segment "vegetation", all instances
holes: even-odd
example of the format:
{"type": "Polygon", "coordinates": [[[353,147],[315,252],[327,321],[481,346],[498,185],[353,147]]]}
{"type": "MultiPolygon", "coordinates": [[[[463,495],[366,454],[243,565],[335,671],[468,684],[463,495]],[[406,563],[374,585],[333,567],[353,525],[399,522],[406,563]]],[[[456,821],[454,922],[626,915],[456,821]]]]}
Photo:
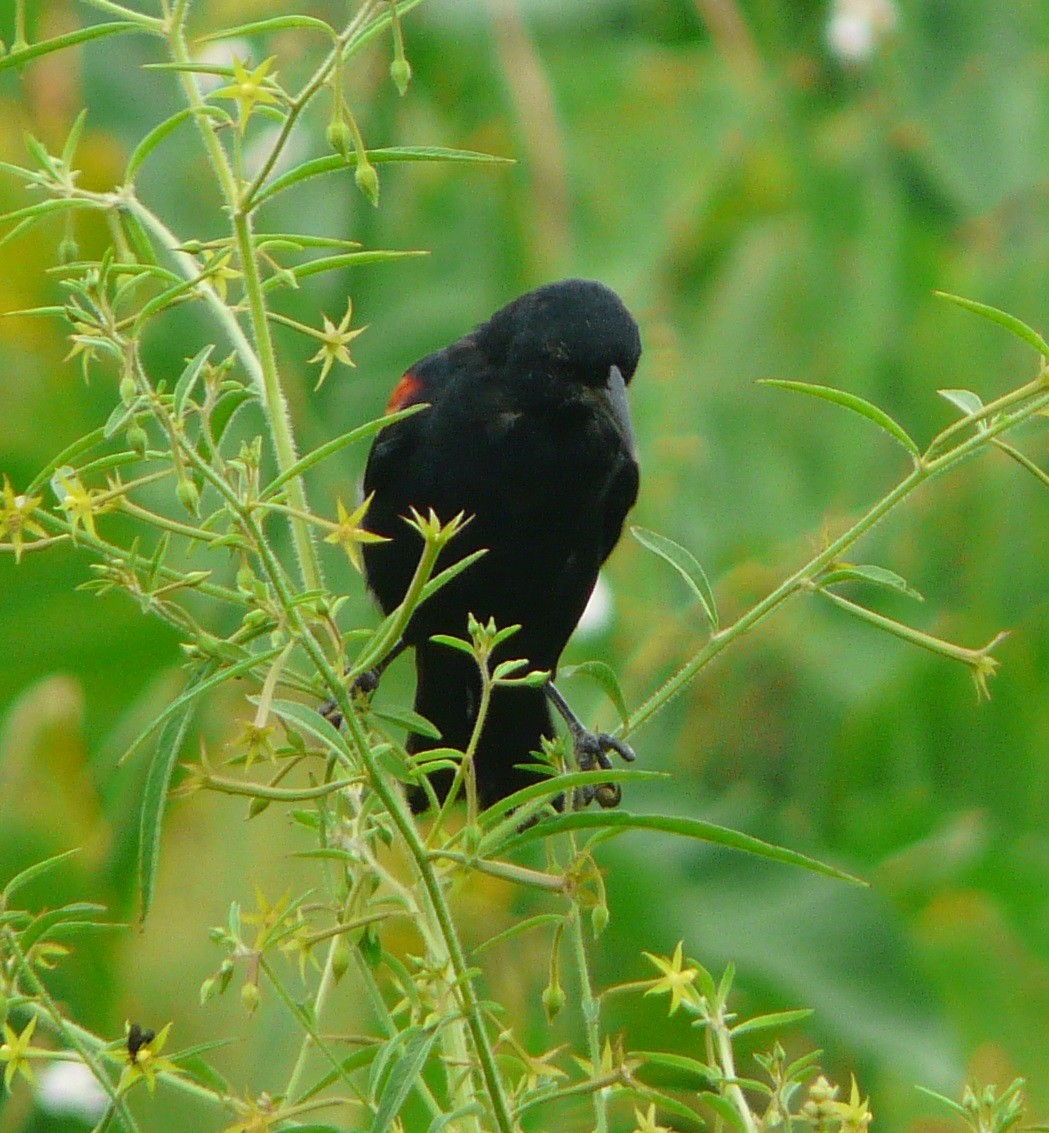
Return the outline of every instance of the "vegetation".
{"type": "MultiPolygon", "coordinates": [[[[564,13],[384,0],[315,5],[59,2],[0,5],[6,51],[0,60],[2,519],[0,929],[1,1129],[528,1129],[867,1128],[1009,1129],[1048,1108],[1045,899],[1049,884],[1045,487],[1048,348],[1040,336],[1048,15],[1019,5],[832,5],[613,2],[564,13]],[[647,350],[632,390],[644,473],[636,528],[612,560],[612,615],[577,636],[569,688],[586,716],[632,736],[640,767],[571,777],[622,781],[622,811],[546,814],[564,778],[480,813],[459,806],[416,823],[396,786],[418,772],[399,744],[411,718],[409,669],[396,663],[371,706],[351,701],[343,680],[381,660],[414,604],[442,582],[433,560],[456,526],[417,516],[428,547],[406,606],[380,623],[357,574],[367,521],[353,483],[397,373],[535,281],[572,273],[615,285],[641,320],[647,350]],[[73,1065],[91,1072],[65,1104],[53,1085],[73,1065]],[[867,11],[871,39],[861,51],[845,20],[867,11]],[[339,733],[315,709],[331,695],[348,723],[339,733]]],[[[483,672],[495,627],[463,630],[483,672]]]]}

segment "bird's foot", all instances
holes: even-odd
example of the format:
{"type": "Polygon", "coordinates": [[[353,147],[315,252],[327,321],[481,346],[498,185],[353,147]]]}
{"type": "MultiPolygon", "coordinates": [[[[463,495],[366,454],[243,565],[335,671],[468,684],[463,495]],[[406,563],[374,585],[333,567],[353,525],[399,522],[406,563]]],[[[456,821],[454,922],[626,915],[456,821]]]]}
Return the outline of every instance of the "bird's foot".
{"type": "MultiPolygon", "coordinates": [[[[614,766],[609,753],[613,752],[627,762],[633,762],[637,756],[630,745],[610,734],[602,732],[593,732],[580,726],[572,729],[573,750],[576,762],[582,772],[598,769],[611,770],[614,766]]],[[[582,809],[595,800],[604,809],[617,807],[621,803],[622,792],[618,783],[599,783],[577,788],[573,793],[573,809],[582,809]]]]}

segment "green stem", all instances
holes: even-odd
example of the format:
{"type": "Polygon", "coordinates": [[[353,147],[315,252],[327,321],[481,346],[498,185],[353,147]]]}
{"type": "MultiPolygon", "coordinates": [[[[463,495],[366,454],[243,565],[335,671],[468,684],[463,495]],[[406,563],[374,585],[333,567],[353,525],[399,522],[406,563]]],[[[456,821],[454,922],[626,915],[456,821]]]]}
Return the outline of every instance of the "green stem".
{"type": "MultiPolygon", "coordinates": [[[[587,1037],[588,1051],[592,1073],[596,1075],[602,1064],[601,1000],[594,996],[580,908],[575,904],[567,920],[581,991],[581,1008],[587,1037]]],[[[594,1133],[608,1133],[608,1092],[606,1087],[593,1091],[594,1119],[594,1133]]],[[[572,838],[573,850],[577,849],[572,838]]]]}
{"type": "Polygon", "coordinates": [[[128,21],[137,23],[143,28],[158,34],[163,34],[165,30],[164,21],[158,18],[149,16],[143,13],[114,2],[110,0],[82,0],[86,5],[128,21]]]}
{"type": "Polygon", "coordinates": [[[138,1133],[139,1127],[103,1066],[96,1056],[97,1050],[84,1040],[78,1029],[70,1025],[29,962],[12,930],[6,929],[4,933],[9,948],[16,961],[26,986],[45,1013],[46,1017],[72,1049],[78,1054],[107,1095],[114,1110],[131,1133],[138,1133]]]}
{"type": "Polygon", "coordinates": [[[953,469],[959,464],[990,446],[994,438],[1033,417],[1049,405],[1044,378],[1005,395],[985,408],[989,415],[1002,413],[997,420],[940,456],[929,460],[927,456],[891,491],[866,512],[858,521],[731,625],[714,634],[702,648],[632,713],[622,731],[625,736],[641,727],[687,685],[700,671],[732,642],[753,628],[799,592],[809,589],[818,576],[840,557],[844,551],[866,534],[921,486],[953,469]],[[1021,400],[1027,403],[1013,414],[1003,414],[1002,409],[1021,400]]]}
{"type": "Polygon", "coordinates": [[[249,213],[254,207],[257,198],[281,153],[299,116],[305,107],[326,81],[338,58],[369,17],[375,5],[373,0],[367,0],[337,39],[336,44],[293,99],[274,145],[252,182],[246,189],[241,197],[240,208],[249,213]]]}
{"type": "MultiPolygon", "coordinates": [[[[283,392],[269,325],[249,215],[242,206],[239,184],[211,119],[203,110],[205,103],[194,74],[188,70],[179,72],[188,105],[196,111],[194,116],[212,167],[230,212],[257,353],[251,352],[258,364],[252,375],[260,394],[279,470],[282,474],[298,460],[288,406],[283,392]]],[[[316,590],[322,586],[321,570],[309,526],[293,517],[289,522],[305,590],[316,590]]],[[[182,22],[173,23],[171,34],[171,54],[174,62],[186,66],[190,61],[182,22]]],[[[288,497],[292,505],[304,511],[309,510],[302,478],[294,477],[288,481],[288,497]]],[[[228,315],[228,322],[240,327],[233,313],[222,303],[228,315]]]]}

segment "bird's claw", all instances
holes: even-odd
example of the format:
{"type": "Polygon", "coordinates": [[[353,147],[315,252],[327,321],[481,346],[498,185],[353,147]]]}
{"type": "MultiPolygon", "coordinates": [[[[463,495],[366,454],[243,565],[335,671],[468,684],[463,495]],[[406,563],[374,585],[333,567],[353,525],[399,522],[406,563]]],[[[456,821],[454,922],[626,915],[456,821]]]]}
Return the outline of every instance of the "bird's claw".
{"type": "MultiPolygon", "coordinates": [[[[630,745],[610,734],[601,732],[595,733],[581,728],[573,737],[574,756],[581,771],[589,771],[598,768],[610,771],[614,765],[608,752],[613,752],[627,762],[633,762],[637,756],[630,745]]],[[[573,799],[576,809],[583,809],[595,800],[603,809],[615,808],[620,804],[622,795],[620,786],[615,783],[588,784],[575,790],[573,799]]]]}

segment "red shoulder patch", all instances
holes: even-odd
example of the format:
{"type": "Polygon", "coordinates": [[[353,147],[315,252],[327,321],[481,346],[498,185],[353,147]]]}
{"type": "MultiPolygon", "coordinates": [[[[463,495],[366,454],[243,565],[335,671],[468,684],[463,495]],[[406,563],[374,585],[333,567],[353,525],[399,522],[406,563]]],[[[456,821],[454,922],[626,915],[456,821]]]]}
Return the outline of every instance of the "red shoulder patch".
{"type": "Polygon", "coordinates": [[[422,388],[422,381],[409,369],[403,375],[394,389],[386,406],[386,413],[396,412],[407,407],[415,402],[422,388]]]}

